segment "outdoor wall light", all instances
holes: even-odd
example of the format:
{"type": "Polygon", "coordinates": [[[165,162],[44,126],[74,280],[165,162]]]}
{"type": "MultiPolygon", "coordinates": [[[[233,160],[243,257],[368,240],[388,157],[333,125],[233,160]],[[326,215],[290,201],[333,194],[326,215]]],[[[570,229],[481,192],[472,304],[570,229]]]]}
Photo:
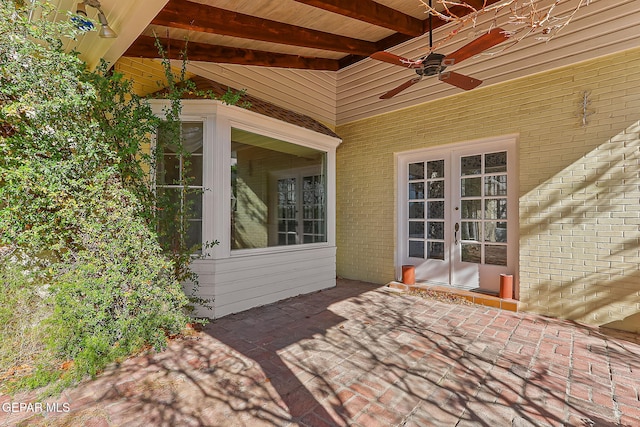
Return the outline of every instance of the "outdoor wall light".
{"type": "Polygon", "coordinates": [[[109,25],[106,16],[102,10],[99,0],[85,0],[77,4],[76,11],[76,15],[71,20],[76,24],[77,28],[83,31],[89,31],[95,28],[94,24],[87,18],[86,6],[90,6],[98,10],[98,19],[101,26],[98,35],[103,38],[116,38],[117,34],[109,25]]]}

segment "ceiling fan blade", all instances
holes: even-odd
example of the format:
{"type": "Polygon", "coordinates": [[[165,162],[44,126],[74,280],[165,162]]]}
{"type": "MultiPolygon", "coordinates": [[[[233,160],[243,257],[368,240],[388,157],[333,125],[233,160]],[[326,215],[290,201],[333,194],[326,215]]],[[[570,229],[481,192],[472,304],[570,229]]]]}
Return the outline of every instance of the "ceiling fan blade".
{"type": "Polygon", "coordinates": [[[422,77],[416,77],[387,92],[381,96],[380,95],[380,99],[387,99],[391,98],[396,95],[413,85],[417,83],[421,80],[422,77]]]}
{"type": "Polygon", "coordinates": [[[472,77],[450,71],[440,73],[439,79],[444,82],[455,86],[465,90],[469,90],[473,89],[481,84],[483,80],[476,79],[472,77]]]}
{"type": "Polygon", "coordinates": [[[501,43],[507,40],[508,37],[502,28],[494,28],[487,33],[477,38],[444,58],[443,63],[448,66],[455,64],[457,64],[462,61],[476,55],[501,43]]]}
{"type": "Polygon", "coordinates": [[[396,55],[390,53],[385,51],[378,51],[369,56],[372,58],[384,62],[408,68],[420,68],[421,64],[421,61],[413,61],[403,57],[396,55]]]}

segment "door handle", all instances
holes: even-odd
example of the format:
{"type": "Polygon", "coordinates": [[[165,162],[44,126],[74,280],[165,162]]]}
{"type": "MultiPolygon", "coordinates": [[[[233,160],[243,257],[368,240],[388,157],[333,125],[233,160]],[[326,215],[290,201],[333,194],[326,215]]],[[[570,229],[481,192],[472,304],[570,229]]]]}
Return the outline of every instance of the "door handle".
{"type": "Polygon", "coordinates": [[[456,245],[458,244],[457,233],[459,230],[459,223],[455,223],[454,230],[454,244],[456,245]]]}

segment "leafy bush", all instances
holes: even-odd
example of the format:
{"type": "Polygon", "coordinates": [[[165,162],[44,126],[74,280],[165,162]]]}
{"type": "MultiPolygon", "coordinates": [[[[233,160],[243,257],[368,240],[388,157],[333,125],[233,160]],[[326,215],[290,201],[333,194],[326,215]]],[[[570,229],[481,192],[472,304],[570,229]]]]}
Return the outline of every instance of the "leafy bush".
{"type": "Polygon", "coordinates": [[[148,172],[153,157],[140,154],[148,136],[159,124],[146,101],[130,93],[131,86],[116,73],[108,73],[105,67],[90,72],[76,55],[63,52],[60,37],[73,36],[74,29],[66,22],[53,23],[47,19],[47,6],[43,6],[43,19],[31,22],[29,12],[14,1],[0,0],[0,181],[0,379],[25,364],[33,370],[16,385],[36,387],[60,378],[59,366],[65,361],[67,380],[95,374],[109,363],[148,346],[162,348],[166,343],[166,335],[178,332],[188,320],[184,312],[187,301],[176,274],[181,268],[163,254],[156,236],[155,202],[148,172]]]}

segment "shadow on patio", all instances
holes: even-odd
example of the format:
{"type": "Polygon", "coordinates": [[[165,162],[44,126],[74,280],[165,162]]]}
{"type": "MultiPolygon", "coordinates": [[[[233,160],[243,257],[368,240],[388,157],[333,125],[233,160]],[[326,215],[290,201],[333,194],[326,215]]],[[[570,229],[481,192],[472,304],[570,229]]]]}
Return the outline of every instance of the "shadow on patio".
{"type": "Polygon", "coordinates": [[[29,421],[50,425],[245,426],[276,425],[358,425],[362,426],[421,425],[465,426],[538,425],[608,426],[637,425],[640,420],[638,395],[640,380],[640,345],[633,334],[607,336],[596,329],[569,322],[475,306],[452,305],[392,292],[363,283],[341,280],[337,288],[288,300],[219,319],[194,336],[173,342],[167,352],[131,359],[118,368],[63,394],[71,403],[72,413],[59,416],[35,417],[29,421]]]}

